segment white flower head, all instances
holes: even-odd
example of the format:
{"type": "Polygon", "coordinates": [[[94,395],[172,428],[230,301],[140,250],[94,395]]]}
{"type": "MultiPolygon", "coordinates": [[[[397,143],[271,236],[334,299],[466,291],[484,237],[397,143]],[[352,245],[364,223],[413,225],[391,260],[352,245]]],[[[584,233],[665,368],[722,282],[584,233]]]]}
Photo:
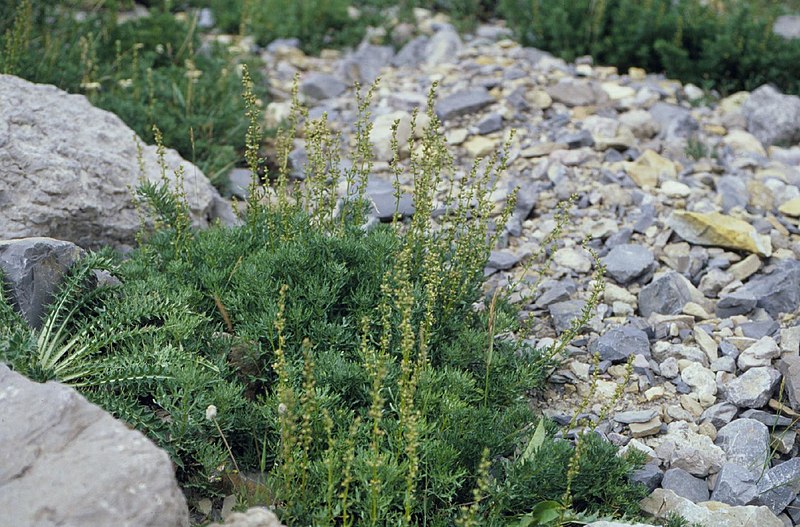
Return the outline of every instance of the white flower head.
{"type": "Polygon", "coordinates": [[[217,415],[217,407],[214,405],[209,405],[206,410],[205,414],[206,420],[207,420],[211,421],[215,419],[217,415]]]}
{"type": "Polygon", "coordinates": [[[278,412],[280,415],[284,415],[287,411],[287,407],[284,403],[280,403],[278,406],[278,412]]]}

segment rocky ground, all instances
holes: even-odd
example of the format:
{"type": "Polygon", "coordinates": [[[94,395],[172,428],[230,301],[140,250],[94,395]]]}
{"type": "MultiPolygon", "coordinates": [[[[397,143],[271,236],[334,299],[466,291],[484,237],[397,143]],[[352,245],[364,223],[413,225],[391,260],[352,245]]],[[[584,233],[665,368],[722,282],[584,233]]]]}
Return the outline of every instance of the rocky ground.
{"type": "MultiPolygon", "coordinates": [[[[651,462],[636,476],[654,490],[653,509],[669,500],[691,520],[714,526],[727,515],[692,505],[709,499],[735,506],[757,503],[767,525],[800,523],[800,464],[795,427],[800,409],[800,328],[796,321],[800,298],[800,229],[800,98],[784,96],[768,86],[722,98],[635,68],[625,72],[592,63],[589,57],[572,64],[515,43],[500,25],[481,26],[473,36],[460,38],[449,25],[420,12],[420,33],[396,53],[391,47],[364,43],[353,53],[326,52],[319,58],[305,56],[293,42],[275,42],[261,53],[276,100],[267,107],[267,118],[275,124],[287,115],[293,78],[300,75],[300,94],[314,117],[323,114],[349,138],[356,113],[352,81],[367,85],[381,77],[373,108],[376,167],[369,189],[379,209],[391,198],[390,125],[399,119],[400,149],[408,147],[410,112],[423,105],[431,83],[438,82],[436,110],[457,160],[456,180],[465,176],[475,158],[493,154],[515,130],[506,171],[493,195],[500,209],[514,187],[520,187],[520,199],[501,248],[494,252],[486,272],[492,287],[518,281],[530,255],[536,254],[555,221],[558,202],[577,194],[576,205],[553,259],[554,264],[537,292],[518,287],[517,299],[534,298],[523,307],[540,322],[534,333],[540,346],[547,347],[581,310],[591,289],[592,257],[580,244],[586,237],[607,268],[605,296],[581,336],[565,349],[564,367],[555,372],[540,407],[555,420],[567,425],[578,407],[613,443],[646,451],[651,462]],[[624,393],[610,412],[606,411],[620,383],[626,383],[624,393]],[[633,372],[628,378],[625,363],[632,357],[633,372]],[[596,378],[593,354],[600,354],[596,378]]],[[[300,176],[304,144],[298,140],[292,157],[300,176]]],[[[414,182],[401,181],[409,193],[414,182]]]]}
{"type": "MultiPolygon", "coordinates": [[[[261,51],[274,100],[264,109],[268,124],[275,125],[288,115],[293,78],[299,74],[301,96],[315,117],[326,113],[333,126],[351,140],[357,111],[352,82],[367,85],[381,75],[372,110],[375,167],[367,190],[383,220],[394,212],[390,139],[392,122],[399,120],[400,151],[408,151],[412,110],[423,107],[431,84],[438,83],[436,110],[456,159],[455,180],[464,180],[474,159],[498,151],[514,129],[506,171],[498,176],[494,198],[498,212],[517,186],[520,200],[486,271],[490,289],[519,281],[515,297],[535,320],[535,343],[545,349],[583,308],[591,289],[593,260],[581,244],[585,238],[607,268],[605,294],[583,331],[563,352],[563,367],[556,371],[538,406],[558,422],[568,424],[577,408],[585,408],[582,416],[616,445],[644,450],[651,460],[636,476],[654,491],[643,508],[659,515],[671,510],[703,525],[792,525],[800,522],[800,461],[796,430],[800,409],[800,262],[800,98],[784,96],[768,86],[722,98],[635,68],[624,72],[583,59],[572,65],[539,50],[518,46],[500,24],[480,26],[474,35],[460,37],[443,19],[419,10],[417,25],[396,25],[389,35],[373,32],[374,39],[409,40],[401,49],[366,42],[353,52],[326,51],[319,57],[305,56],[293,41],[276,42],[261,51]],[[556,223],[557,203],[576,194],[576,204],[539,290],[521,273],[556,223]],[[607,411],[620,384],[625,385],[621,398],[607,411]],[[730,505],[696,505],[710,499],[730,505]]],[[[59,168],[34,166],[42,194],[25,212],[25,200],[14,198],[17,184],[0,187],[9,197],[0,238],[44,235],[77,239],[101,227],[106,236],[92,241],[126,246],[139,223],[135,218],[113,230],[101,216],[104,208],[88,209],[82,204],[92,200],[128,213],[133,210],[125,189],[139,177],[136,165],[95,149],[80,159],[85,145],[102,142],[107,152],[136,151],[120,121],[91,113],[84,100],[42,87],[35,100],[21,96],[34,88],[16,78],[0,75],[0,127],[0,166],[23,179],[30,143],[59,154],[44,157],[59,168]],[[125,177],[104,190],[80,183],[107,164],[126,165],[125,177]],[[5,123],[27,122],[31,137],[14,135],[5,123]],[[36,122],[37,109],[29,104],[51,107],[47,122],[36,122]],[[78,215],[59,195],[77,196],[78,215]]],[[[203,194],[192,207],[197,224],[217,216],[234,222],[228,207],[202,177],[203,194]]],[[[250,175],[237,169],[231,176],[232,191],[242,197],[250,175]]],[[[305,150],[299,139],[292,154],[294,176],[302,177],[305,150]]],[[[413,213],[409,199],[403,199],[400,212],[413,213]]],[[[401,185],[409,193],[414,183],[406,178],[401,185]]]]}

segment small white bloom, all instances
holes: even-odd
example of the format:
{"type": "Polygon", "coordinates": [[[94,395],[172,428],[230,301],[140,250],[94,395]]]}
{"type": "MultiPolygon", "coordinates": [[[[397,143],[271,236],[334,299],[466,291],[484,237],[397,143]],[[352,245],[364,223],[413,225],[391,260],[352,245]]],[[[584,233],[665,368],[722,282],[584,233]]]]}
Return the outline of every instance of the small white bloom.
{"type": "Polygon", "coordinates": [[[129,78],[125,78],[127,79],[120,79],[118,82],[118,86],[121,88],[126,89],[132,86],[133,82],[133,80],[129,78]]]}
{"type": "Polygon", "coordinates": [[[206,410],[205,414],[206,420],[210,421],[215,419],[217,415],[217,407],[214,405],[209,405],[206,410]]]}
{"type": "Polygon", "coordinates": [[[287,411],[287,407],[284,403],[280,403],[278,406],[278,411],[280,415],[284,415],[287,411]]]}

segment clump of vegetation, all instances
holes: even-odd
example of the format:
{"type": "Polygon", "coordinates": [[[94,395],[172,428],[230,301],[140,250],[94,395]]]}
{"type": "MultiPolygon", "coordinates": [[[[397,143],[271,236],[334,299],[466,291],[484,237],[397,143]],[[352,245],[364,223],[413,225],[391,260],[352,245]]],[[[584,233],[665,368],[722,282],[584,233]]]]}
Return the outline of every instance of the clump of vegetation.
{"type": "Polygon", "coordinates": [[[623,71],[632,66],[641,67],[653,72],[665,72],[668,76],[725,93],[741,90],[752,90],[765,83],[772,83],[785,92],[800,94],[800,40],[787,40],[773,33],[772,28],[775,18],[785,12],[783,3],[737,0],[717,2],[657,0],[643,2],[624,0],[562,2],[551,0],[500,0],[498,9],[522,43],[550,51],[569,61],[583,55],[591,55],[597,63],[615,65],[623,71]]]}
{"type": "MultiPolygon", "coordinates": [[[[201,45],[194,18],[182,22],[167,12],[154,10],[149,17],[118,23],[118,2],[101,2],[102,8],[81,10],[81,2],[49,2],[41,0],[24,0],[0,3],[0,72],[18,75],[33,82],[53,84],[69,92],[85,94],[94,105],[117,114],[145,141],[153,143],[152,124],[158,122],[165,141],[185,158],[195,162],[216,185],[223,185],[222,176],[240,160],[244,147],[244,130],[247,126],[243,103],[238,94],[239,81],[238,68],[243,58],[218,45],[201,45]]],[[[263,82],[259,80],[257,95],[264,99],[263,82]]]]}
{"type": "MultiPolygon", "coordinates": [[[[272,189],[259,186],[259,112],[249,73],[244,73],[244,101],[249,119],[246,154],[254,179],[241,226],[192,231],[184,191],[171,192],[166,183],[142,183],[138,191],[141,206],[157,219],[153,230],[142,233],[140,247],[125,260],[106,253],[91,256],[73,270],[40,332],[29,329],[5,302],[0,302],[0,359],[36,380],[58,379],[74,385],[91,400],[147,434],[172,456],[184,487],[209,495],[238,492],[246,502],[274,505],[287,525],[452,525],[505,525],[543,510],[560,515],[633,513],[643,488],[629,483],[626,475],[643,461],[633,455],[618,457],[614,448],[589,432],[576,444],[553,438],[525,394],[542,387],[559,348],[534,350],[525,342],[526,326],[501,290],[484,299],[482,269],[515,204],[513,197],[499,217],[492,217],[491,191],[508,152],[498,153],[458,183],[448,178],[454,167],[429,97],[428,126],[408,161],[392,161],[398,182],[406,170],[413,174],[415,215],[406,222],[372,225],[365,222],[370,207],[363,194],[371,167],[369,93],[358,101],[361,112],[350,169],[339,171],[339,140],[322,119],[313,122],[297,103],[277,144],[282,161],[272,189]],[[286,158],[298,127],[303,126],[310,160],[303,186],[289,181],[286,158]],[[436,189],[450,185],[446,215],[436,229],[431,220],[436,189]],[[118,287],[91,288],[94,268],[106,268],[122,281],[118,287]],[[342,180],[349,192],[340,198],[335,189],[342,180]]],[[[559,345],[572,338],[585,320],[578,320],[559,345]]]]}

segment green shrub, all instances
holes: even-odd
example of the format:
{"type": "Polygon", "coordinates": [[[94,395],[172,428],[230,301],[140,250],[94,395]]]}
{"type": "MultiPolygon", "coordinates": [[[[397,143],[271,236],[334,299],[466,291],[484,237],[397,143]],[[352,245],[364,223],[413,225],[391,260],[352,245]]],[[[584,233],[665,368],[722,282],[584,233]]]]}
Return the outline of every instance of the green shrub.
{"type": "Polygon", "coordinates": [[[552,0],[501,0],[499,10],[522,43],[550,51],[570,61],[581,55],[591,55],[597,63],[615,65],[623,71],[632,66],[642,67],[652,72],[665,72],[669,76],[707,88],[713,88],[726,93],[738,90],[751,90],[764,83],[771,82],[785,92],[800,93],[800,40],[788,41],[772,33],[772,25],[776,16],[783,11],[775,3],[732,0],[722,2],[723,8],[717,11],[711,3],[695,0],[652,0],[644,2],[622,0],[561,2],[552,0]]]}
{"type": "MultiPolygon", "coordinates": [[[[393,164],[395,171],[413,170],[416,214],[408,221],[365,228],[364,184],[370,171],[368,97],[361,100],[353,168],[340,175],[353,190],[348,201],[330,200],[339,177],[328,178],[328,170],[339,165],[330,145],[339,143],[322,121],[306,122],[311,176],[303,188],[291,189],[284,163],[272,190],[254,188],[240,227],[191,231],[184,193],[168,191],[165,184],[144,183],[138,191],[142,206],[157,218],[155,231],[142,234],[142,245],[126,260],[94,255],[75,269],[50,311],[46,333],[31,331],[0,302],[0,358],[36,380],[60,379],[76,386],[89,398],[147,434],[172,455],[182,484],[205,494],[238,491],[248,503],[272,503],[287,525],[450,524],[458,517],[465,524],[505,525],[544,499],[565,499],[563,507],[594,511],[629,511],[636,492],[623,476],[636,464],[588,436],[579,456],[568,445],[540,435],[536,460],[517,454],[530,440],[532,424],[538,419],[525,393],[540,388],[553,365],[551,351],[530,349],[516,310],[499,295],[483,299],[483,269],[497,235],[491,225],[493,173],[504,166],[495,156],[484,173],[475,169],[450,203],[453,216],[442,218],[441,229],[432,229],[433,194],[453,167],[434,113],[411,165],[393,164]],[[88,280],[94,267],[107,268],[120,278],[122,286],[91,290],[88,280]],[[536,474],[558,475],[556,487],[536,474]],[[244,478],[254,471],[262,476],[257,480],[244,478]]],[[[244,74],[249,118],[247,159],[257,169],[258,118],[249,75],[244,74]]],[[[289,135],[305,113],[297,109],[289,120],[289,135]]],[[[513,197],[496,223],[503,226],[514,205],[513,197]]],[[[279,139],[279,152],[286,155],[291,135],[279,139]]]]}
{"type": "MultiPolygon", "coordinates": [[[[200,52],[200,41],[193,23],[179,22],[171,14],[155,11],[148,17],[117,25],[114,8],[88,12],[82,20],[76,19],[75,6],[69,2],[62,4],[34,0],[20,3],[18,10],[15,2],[0,2],[0,13],[18,13],[17,17],[0,18],[0,46],[15,50],[0,60],[1,71],[20,75],[33,82],[53,84],[69,92],[86,94],[94,105],[117,114],[145,141],[153,143],[152,125],[157,123],[169,145],[179,151],[184,158],[196,162],[215,184],[222,186],[221,176],[242,158],[246,123],[243,104],[239,94],[238,59],[220,46],[212,46],[200,52]]],[[[259,95],[264,96],[263,88],[259,88],[259,95]]]]}

